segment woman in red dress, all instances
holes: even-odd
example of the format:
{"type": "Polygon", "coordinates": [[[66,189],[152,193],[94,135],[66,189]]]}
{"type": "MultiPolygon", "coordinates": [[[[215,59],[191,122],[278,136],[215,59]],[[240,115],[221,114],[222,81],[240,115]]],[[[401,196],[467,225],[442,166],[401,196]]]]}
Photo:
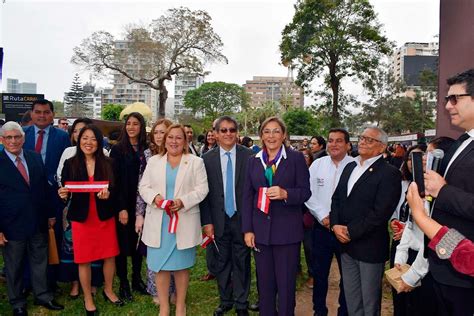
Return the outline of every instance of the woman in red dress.
{"type": "Polygon", "coordinates": [[[68,188],[59,188],[59,194],[61,198],[70,200],[68,218],[72,223],[72,235],[74,247],[74,262],[79,265],[79,277],[84,296],[84,305],[88,315],[95,315],[97,310],[91,292],[91,262],[102,259],[104,260],[103,269],[105,284],[103,294],[105,299],[118,306],[122,306],[123,302],[115,294],[112,287],[115,270],[115,257],[119,253],[114,216],[115,216],[113,205],[114,185],[111,161],[104,156],[102,147],[103,137],[99,129],[93,125],[87,125],[80,131],[76,155],[65,162],[62,174],[63,183],[71,181],[108,181],[109,185],[98,192],[79,192],[71,193],[68,188]]]}

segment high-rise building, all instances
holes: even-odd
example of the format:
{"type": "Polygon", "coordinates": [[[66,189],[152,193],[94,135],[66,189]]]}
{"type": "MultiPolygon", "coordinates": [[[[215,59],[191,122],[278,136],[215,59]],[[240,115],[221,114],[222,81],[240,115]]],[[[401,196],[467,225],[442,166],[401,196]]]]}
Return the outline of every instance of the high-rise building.
{"type": "Polygon", "coordinates": [[[37,90],[37,83],[21,82],[18,81],[20,80],[16,79],[7,78],[7,93],[15,93],[32,94],[36,94],[37,90]]]}
{"type": "Polygon", "coordinates": [[[396,50],[392,59],[392,67],[395,79],[404,81],[407,86],[412,87],[420,86],[419,79],[419,75],[422,70],[430,70],[437,73],[438,65],[438,56],[439,46],[438,42],[423,43],[413,42],[408,42],[396,50]]]}
{"type": "Polygon", "coordinates": [[[96,89],[95,87],[96,86],[91,83],[87,83],[83,86],[84,96],[84,104],[88,107],[92,109],[93,113],[93,118],[95,119],[99,119],[101,118],[102,106],[102,92],[100,89],[96,89]]]}
{"type": "Polygon", "coordinates": [[[254,76],[252,80],[247,80],[243,86],[245,90],[250,96],[250,106],[257,107],[268,102],[275,102],[286,107],[290,106],[299,107],[304,107],[304,90],[296,84],[292,78],[286,77],[254,76]]]}
{"type": "MultiPolygon", "coordinates": [[[[112,75],[112,88],[104,89],[102,93],[102,104],[106,104],[110,103],[126,105],[136,102],[142,102],[150,106],[153,114],[153,120],[155,120],[157,115],[158,101],[159,92],[156,90],[145,84],[137,83],[132,82],[132,81],[118,72],[114,72],[112,75]]],[[[124,61],[127,64],[123,68],[130,72],[139,67],[131,58],[124,61]]],[[[127,48],[128,42],[126,41],[116,41],[115,45],[117,49],[123,49],[127,48]]]]}
{"type": "Polygon", "coordinates": [[[175,77],[175,84],[174,107],[174,113],[175,117],[176,117],[182,114],[192,114],[192,110],[185,107],[184,104],[184,98],[187,92],[194,89],[199,88],[204,82],[204,77],[200,75],[196,74],[186,73],[181,73],[175,77]]]}

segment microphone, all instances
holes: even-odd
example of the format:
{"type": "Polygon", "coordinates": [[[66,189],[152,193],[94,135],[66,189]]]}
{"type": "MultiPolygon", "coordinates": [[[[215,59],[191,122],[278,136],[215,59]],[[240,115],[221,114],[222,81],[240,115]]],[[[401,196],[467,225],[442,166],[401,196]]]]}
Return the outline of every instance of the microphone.
{"type": "Polygon", "coordinates": [[[441,149],[436,149],[429,153],[428,152],[426,167],[427,170],[432,170],[436,172],[438,172],[440,167],[441,162],[444,156],[444,151],[441,149]]]}

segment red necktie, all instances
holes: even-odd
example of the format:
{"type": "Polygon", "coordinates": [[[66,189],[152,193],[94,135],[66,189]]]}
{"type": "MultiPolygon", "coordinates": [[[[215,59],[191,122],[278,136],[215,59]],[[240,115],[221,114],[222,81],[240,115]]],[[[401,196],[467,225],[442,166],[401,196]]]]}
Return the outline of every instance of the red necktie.
{"type": "Polygon", "coordinates": [[[25,167],[20,157],[17,156],[16,160],[16,164],[17,168],[18,169],[20,173],[28,184],[29,184],[29,178],[25,167]]]}
{"type": "Polygon", "coordinates": [[[42,144],[43,146],[43,140],[44,130],[39,130],[38,133],[38,138],[35,147],[35,151],[36,153],[41,154],[42,144]]]}

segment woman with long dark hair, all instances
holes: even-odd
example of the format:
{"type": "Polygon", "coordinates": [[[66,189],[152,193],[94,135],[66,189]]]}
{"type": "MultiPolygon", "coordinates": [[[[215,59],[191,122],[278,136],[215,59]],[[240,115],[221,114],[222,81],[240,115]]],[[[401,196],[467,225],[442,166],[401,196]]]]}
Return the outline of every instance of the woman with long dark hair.
{"type": "Polygon", "coordinates": [[[212,130],[208,130],[205,135],[204,141],[204,145],[202,148],[201,152],[201,156],[202,156],[208,151],[213,148],[218,144],[214,135],[214,131],[212,130]]]}
{"type": "MultiPolygon", "coordinates": [[[[70,298],[75,299],[79,297],[79,285],[78,266],[74,262],[74,255],[72,235],[71,229],[72,227],[71,221],[67,219],[68,208],[66,206],[63,211],[63,218],[62,225],[64,231],[60,249],[59,282],[71,282],[70,298]]],[[[70,130],[70,135],[72,146],[65,149],[60,159],[57,171],[57,180],[61,182],[61,174],[66,160],[75,156],[77,151],[77,146],[80,131],[86,126],[93,123],[91,119],[83,117],[75,120],[70,130]]],[[[91,262],[92,278],[92,286],[91,290],[94,295],[96,292],[96,288],[102,285],[103,281],[102,266],[102,261],[91,262]]],[[[104,155],[108,156],[108,152],[104,149],[104,155]]]]}
{"type": "Polygon", "coordinates": [[[115,269],[115,262],[114,257],[119,253],[114,216],[115,212],[112,202],[115,197],[115,184],[113,176],[112,165],[109,159],[104,155],[102,146],[103,136],[99,129],[93,125],[87,125],[80,131],[75,156],[65,161],[61,179],[64,185],[69,181],[79,182],[102,181],[108,181],[108,186],[97,192],[79,192],[71,193],[69,189],[63,186],[59,190],[60,198],[69,199],[68,218],[72,223],[72,238],[74,246],[74,262],[79,265],[79,278],[84,295],[84,307],[88,315],[94,315],[97,311],[91,292],[91,262],[104,259],[103,270],[105,283],[103,294],[106,299],[117,306],[122,306],[123,302],[117,297],[112,288],[115,269]]]}
{"type": "Polygon", "coordinates": [[[136,247],[138,239],[138,235],[135,230],[136,210],[136,199],[140,169],[140,167],[146,159],[143,152],[147,149],[146,133],[144,116],[137,112],[133,112],[128,115],[117,144],[113,146],[110,153],[110,157],[113,158],[114,174],[116,178],[118,194],[116,201],[116,208],[118,211],[118,218],[117,229],[120,251],[120,255],[116,257],[117,274],[120,280],[120,285],[119,294],[122,299],[127,300],[132,300],[132,295],[127,275],[127,257],[132,256],[132,289],[142,294],[147,294],[145,285],[141,278],[142,256],[136,247]]]}

